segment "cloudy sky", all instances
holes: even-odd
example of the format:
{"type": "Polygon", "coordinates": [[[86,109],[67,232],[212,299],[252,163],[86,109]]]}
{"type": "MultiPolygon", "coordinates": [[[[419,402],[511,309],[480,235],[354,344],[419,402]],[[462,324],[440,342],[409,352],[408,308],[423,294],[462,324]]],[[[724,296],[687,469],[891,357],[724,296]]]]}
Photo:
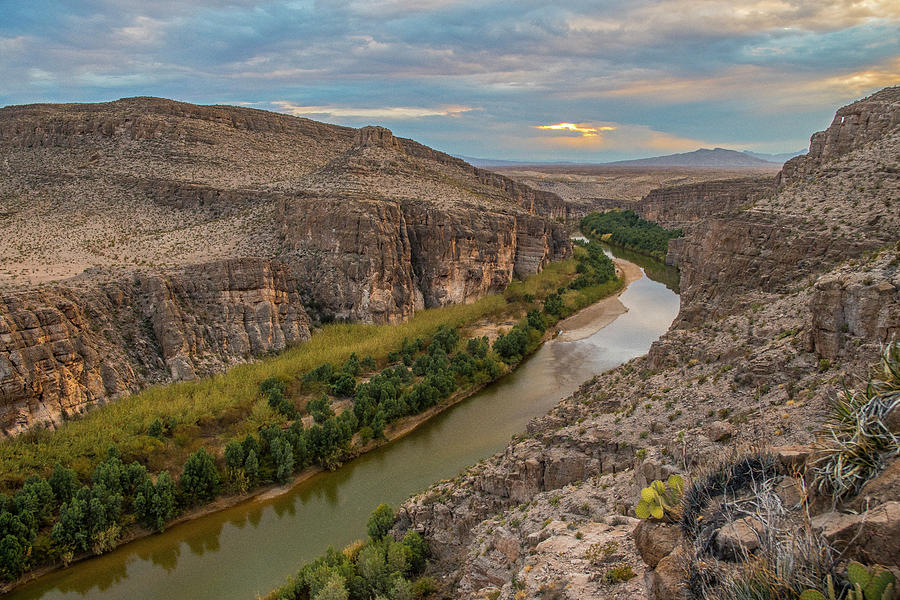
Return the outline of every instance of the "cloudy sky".
{"type": "Polygon", "coordinates": [[[381,124],[400,134],[455,154],[525,160],[611,160],[721,146],[767,152],[791,151],[807,146],[810,133],[826,127],[836,108],[885,86],[900,84],[900,3],[896,0],[535,0],[190,0],[0,0],[0,105],[40,102],[99,101],[149,94],[203,104],[239,104],[353,126],[381,124]]]}

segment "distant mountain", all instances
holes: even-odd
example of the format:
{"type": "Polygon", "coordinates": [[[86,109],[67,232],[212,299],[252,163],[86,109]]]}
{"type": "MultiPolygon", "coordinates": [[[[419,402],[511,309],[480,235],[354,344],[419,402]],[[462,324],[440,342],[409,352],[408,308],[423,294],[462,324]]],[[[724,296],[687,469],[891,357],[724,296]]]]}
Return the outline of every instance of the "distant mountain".
{"type": "Polygon", "coordinates": [[[744,151],[744,154],[766,161],[784,164],[783,163],[788,160],[797,156],[806,154],[808,149],[802,149],[797,151],[777,154],[758,153],[749,151],[744,151]]]}
{"type": "Polygon", "coordinates": [[[692,152],[640,159],[613,162],[605,164],[615,166],[658,167],[730,167],[734,168],[773,167],[784,161],[772,161],[762,159],[748,153],[721,148],[709,149],[702,148],[692,152]]]}

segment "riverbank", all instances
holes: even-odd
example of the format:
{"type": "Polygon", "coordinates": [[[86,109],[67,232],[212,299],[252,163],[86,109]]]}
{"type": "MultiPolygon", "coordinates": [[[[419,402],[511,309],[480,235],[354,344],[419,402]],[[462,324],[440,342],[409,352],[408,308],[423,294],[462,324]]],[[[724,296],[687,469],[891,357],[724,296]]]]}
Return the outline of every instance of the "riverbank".
{"type": "MultiPolygon", "coordinates": [[[[227,509],[254,502],[263,502],[285,494],[324,471],[322,467],[314,466],[299,472],[288,485],[273,484],[260,487],[246,494],[234,494],[220,497],[213,501],[181,514],[167,524],[167,528],[172,528],[210,515],[227,509]]],[[[385,428],[385,439],[372,441],[361,447],[357,447],[340,459],[342,463],[350,461],[413,432],[424,423],[480,391],[493,383],[487,383],[476,385],[470,385],[458,391],[445,400],[421,413],[402,418],[385,428]]],[[[29,572],[13,584],[0,588],[4,593],[74,563],[95,557],[93,553],[83,553],[74,557],[67,564],[60,561],[29,572]]],[[[121,539],[116,548],[120,548],[132,542],[156,534],[154,532],[135,525],[129,529],[121,539]]],[[[509,313],[509,309],[493,318],[497,329],[509,326],[511,317],[522,316],[509,313]]],[[[522,363],[518,363],[512,368],[507,370],[503,377],[514,371],[522,363]]],[[[622,286],[617,286],[616,292],[621,292],[622,286]]]]}
{"type": "Polygon", "coordinates": [[[614,294],[596,302],[557,323],[556,328],[560,332],[557,338],[561,341],[575,341],[586,338],[607,326],[628,310],[621,301],[619,297],[627,290],[629,284],[642,278],[644,275],[640,267],[626,260],[616,259],[617,274],[624,282],[621,289],[614,294]]]}

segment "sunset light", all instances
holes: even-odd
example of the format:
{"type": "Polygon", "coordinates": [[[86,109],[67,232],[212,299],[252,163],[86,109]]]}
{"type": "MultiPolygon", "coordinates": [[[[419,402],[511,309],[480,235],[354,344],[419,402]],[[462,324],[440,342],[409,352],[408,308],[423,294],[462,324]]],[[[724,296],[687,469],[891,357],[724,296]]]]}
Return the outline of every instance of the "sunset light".
{"type": "Polygon", "coordinates": [[[536,126],[537,129],[546,130],[554,130],[569,131],[579,133],[584,137],[596,137],[598,132],[607,131],[612,131],[616,129],[614,126],[587,127],[581,124],[564,122],[556,124],[536,126]]]}

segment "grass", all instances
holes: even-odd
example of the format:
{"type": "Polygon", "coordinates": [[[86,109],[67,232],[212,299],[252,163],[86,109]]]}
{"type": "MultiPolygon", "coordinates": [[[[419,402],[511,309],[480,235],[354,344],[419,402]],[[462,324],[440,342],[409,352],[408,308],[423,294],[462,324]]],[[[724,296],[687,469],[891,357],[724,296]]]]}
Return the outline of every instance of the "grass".
{"type": "MultiPolygon", "coordinates": [[[[116,445],[125,461],[137,460],[155,472],[167,469],[175,473],[190,453],[203,445],[217,455],[228,440],[256,430],[259,425],[281,420],[265,404],[258,391],[259,382],[273,375],[287,381],[289,392],[304,373],[325,362],[342,363],[354,352],[361,357],[371,354],[383,365],[389,352],[399,348],[403,339],[427,338],[439,326],[463,327],[485,318],[497,319],[520,316],[527,305],[522,299],[526,293],[539,298],[567,284],[575,275],[575,259],[550,263],[542,272],[512,283],[504,293],[487,296],[475,302],[420,311],[404,323],[389,325],[353,324],[329,324],[316,331],[310,340],[278,355],[234,367],[224,373],[199,380],[152,387],[104,406],[99,406],[56,430],[35,430],[0,442],[0,492],[18,489],[29,475],[49,476],[56,462],[73,469],[85,481],[111,445],[116,445]],[[147,435],[148,426],[158,418],[164,423],[177,423],[168,436],[160,440],[147,435]]],[[[565,294],[571,310],[577,310],[618,289],[623,283],[616,281],[565,294]]]]}

